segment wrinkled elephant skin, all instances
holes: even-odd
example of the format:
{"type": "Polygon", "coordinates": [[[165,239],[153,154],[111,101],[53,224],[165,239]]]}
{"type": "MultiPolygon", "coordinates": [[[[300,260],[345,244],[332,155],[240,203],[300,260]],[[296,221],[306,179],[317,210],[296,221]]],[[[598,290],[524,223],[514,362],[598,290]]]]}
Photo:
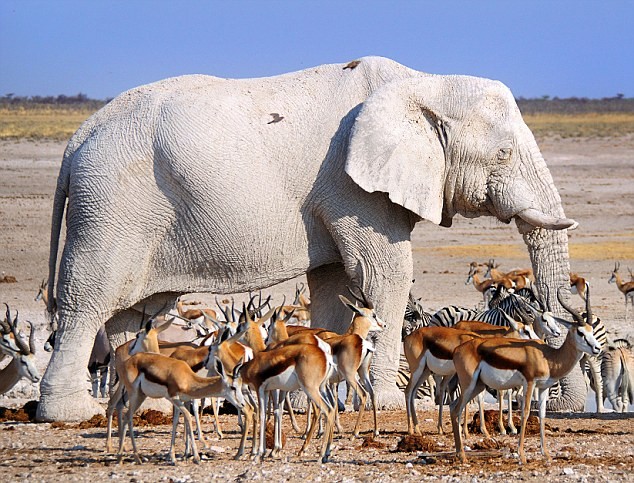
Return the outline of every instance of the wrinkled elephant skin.
{"type": "Polygon", "coordinates": [[[566,231],[576,223],[565,218],[559,195],[535,141],[524,121],[509,89],[497,81],[467,76],[439,76],[418,72],[385,58],[365,57],[352,69],[336,63],[269,78],[233,80],[200,75],[176,77],[124,92],[87,120],[69,141],[60,170],[53,210],[48,300],[56,296],[59,319],[59,340],[42,383],[38,418],[45,420],[78,420],[99,411],[88,394],[83,376],[95,333],[104,322],[113,346],[124,341],[139,325],[133,308],[145,303],[158,307],[187,292],[231,293],[261,289],[306,273],[311,293],[313,324],[344,331],[352,315],[336,298],[349,283],[359,284],[388,326],[378,339],[372,370],[379,404],[385,408],[404,406],[404,398],[395,385],[402,319],[413,274],[410,236],[415,223],[423,219],[450,227],[452,216],[494,216],[505,223],[515,218],[525,238],[540,285],[561,285],[569,272],[566,231]],[[66,214],[66,239],[58,271],[56,265],[64,210],[66,214]]]}

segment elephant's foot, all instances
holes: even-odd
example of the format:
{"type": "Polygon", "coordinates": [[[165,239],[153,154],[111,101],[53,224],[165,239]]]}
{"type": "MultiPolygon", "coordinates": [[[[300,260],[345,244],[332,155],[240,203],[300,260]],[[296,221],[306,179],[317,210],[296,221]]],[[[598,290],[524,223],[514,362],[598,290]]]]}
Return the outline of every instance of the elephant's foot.
{"type": "Polygon", "coordinates": [[[381,384],[378,380],[375,384],[374,389],[376,400],[377,409],[384,410],[388,410],[405,409],[405,399],[402,391],[397,387],[395,383],[389,383],[381,384]]]}
{"type": "Polygon", "coordinates": [[[76,393],[66,394],[42,394],[38,405],[36,417],[37,421],[82,421],[87,420],[98,414],[105,416],[105,411],[99,404],[87,391],[82,390],[76,393]]]}

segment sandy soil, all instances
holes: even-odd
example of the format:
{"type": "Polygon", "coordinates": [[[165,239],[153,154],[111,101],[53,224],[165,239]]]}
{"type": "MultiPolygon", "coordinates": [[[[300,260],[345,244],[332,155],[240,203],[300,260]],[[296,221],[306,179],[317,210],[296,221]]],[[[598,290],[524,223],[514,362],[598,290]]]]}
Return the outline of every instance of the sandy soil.
{"type": "MultiPolygon", "coordinates": [[[[634,427],[631,415],[548,415],[553,428],[547,438],[555,461],[546,465],[538,454],[539,438],[528,438],[529,464],[524,468],[517,467],[515,437],[501,437],[502,449],[488,450],[472,458],[469,465],[457,465],[442,452],[453,451],[450,437],[432,437],[442,445],[431,460],[421,459],[420,454],[393,452],[399,439],[405,434],[405,415],[402,411],[380,412],[383,448],[360,448],[362,441],[336,436],[333,462],[326,465],[316,463],[317,442],[299,459],[294,456],[301,441],[289,432],[289,441],[283,459],[257,466],[249,461],[236,463],[230,459],[238,443],[234,417],[224,416],[228,434],[225,440],[212,442],[215,449],[199,467],[184,462],[172,469],[162,459],[170,439],[167,425],[141,429],[140,448],[150,462],[139,467],[128,463],[116,467],[114,457],[103,454],[103,429],[54,429],[48,424],[0,423],[0,460],[10,480],[32,478],[36,480],[71,479],[106,479],[191,481],[214,477],[245,480],[274,478],[288,480],[418,480],[424,477],[461,480],[515,478],[534,480],[567,478],[577,480],[631,480],[634,467],[634,427]]],[[[588,278],[593,286],[592,301],[595,312],[606,322],[614,337],[627,337],[634,341],[634,310],[630,310],[630,322],[626,324],[623,298],[614,285],[606,284],[616,260],[621,260],[621,272],[626,278],[628,266],[634,269],[634,169],[634,135],[616,139],[543,139],[539,142],[562,197],[567,215],[580,222],[580,227],[570,235],[571,268],[588,278]]],[[[20,320],[32,320],[39,328],[37,339],[41,344],[47,337],[42,304],[33,300],[41,280],[47,276],[52,196],[65,143],[54,142],[1,142],[0,152],[0,280],[4,273],[17,277],[17,283],[0,283],[0,300],[20,311],[20,320]]],[[[530,265],[523,243],[515,228],[492,220],[457,218],[451,230],[420,222],[413,236],[416,281],[413,290],[430,312],[448,304],[475,306],[482,300],[480,294],[464,283],[470,261],[495,258],[503,270],[530,265]]],[[[15,406],[38,396],[38,387],[21,382],[14,390],[0,398],[0,406],[15,406]]],[[[280,302],[282,293],[292,296],[295,280],[267,290],[280,302]]],[[[41,350],[37,357],[43,373],[49,356],[41,350]]],[[[428,431],[433,435],[432,412],[424,413],[428,431]]],[[[343,416],[349,431],[351,415],[343,416]]]]}

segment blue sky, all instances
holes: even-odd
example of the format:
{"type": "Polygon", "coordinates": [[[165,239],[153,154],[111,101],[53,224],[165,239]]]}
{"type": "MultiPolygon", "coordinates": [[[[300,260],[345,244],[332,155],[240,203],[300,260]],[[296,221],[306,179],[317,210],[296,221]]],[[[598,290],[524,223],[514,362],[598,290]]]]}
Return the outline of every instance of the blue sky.
{"type": "Polygon", "coordinates": [[[446,0],[424,1],[329,0],[261,1],[127,0],[1,0],[0,5],[0,95],[72,95],[81,92],[93,98],[107,98],[138,85],[181,74],[203,73],[226,77],[255,77],[273,75],[325,63],[344,62],[366,55],[384,55],[418,70],[441,74],[467,74],[499,79],[508,85],[517,97],[559,96],[606,97],[621,93],[634,98],[634,1],[541,0],[507,1],[446,0]]]}

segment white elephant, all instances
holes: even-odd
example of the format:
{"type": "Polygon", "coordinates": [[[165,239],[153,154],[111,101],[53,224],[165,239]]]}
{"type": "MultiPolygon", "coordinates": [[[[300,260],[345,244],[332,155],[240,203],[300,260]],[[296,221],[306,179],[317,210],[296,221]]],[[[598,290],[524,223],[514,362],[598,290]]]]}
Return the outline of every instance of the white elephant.
{"type": "Polygon", "coordinates": [[[86,418],[99,411],[77,374],[83,374],[97,329],[105,322],[113,346],[124,341],[139,323],[133,309],[148,304],[148,309],[187,292],[235,293],[268,287],[306,273],[311,295],[313,324],[343,331],[351,316],[337,298],[349,283],[358,283],[389,327],[378,340],[372,373],[380,407],[402,407],[405,399],[396,386],[401,326],[413,274],[410,236],[415,224],[422,219],[449,227],[455,214],[471,217],[489,215],[507,223],[514,219],[526,242],[539,285],[565,285],[569,271],[566,229],[576,224],[565,217],[558,192],[530,130],[523,121],[511,91],[500,82],[468,76],[443,76],[421,73],[385,58],[367,57],[348,64],[324,65],[275,77],[237,80],[195,75],[172,78],[126,91],[88,119],[71,138],[64,155],[54,200],[50,257],[49,300],[56,298],[59,315],[59,341],[42,382],[38,417],[42,420],[73,420],[86,418]],[[66,238],[56,286],[54,282],[60,233],[66,201],[66,238]]]}

